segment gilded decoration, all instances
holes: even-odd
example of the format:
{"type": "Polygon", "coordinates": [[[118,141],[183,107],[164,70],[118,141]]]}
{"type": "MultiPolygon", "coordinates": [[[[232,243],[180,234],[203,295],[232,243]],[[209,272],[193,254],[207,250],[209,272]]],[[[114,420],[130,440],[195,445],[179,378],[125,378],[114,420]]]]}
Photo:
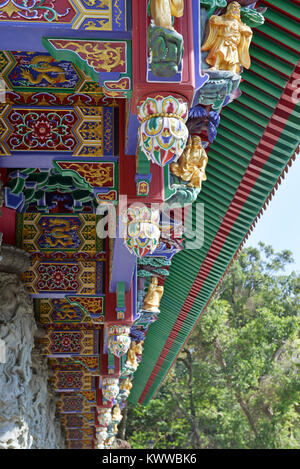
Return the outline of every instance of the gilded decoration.
{"type": "Polygon", "coordinates": [[[110,401],[115,398],[116,398],[119,392],[119,379],[117,378],[112,378],[104,377],[102,381],[102,391],[103,399],[106,400],[110,401]]]}
{"type": "Polygon", "coordinates": [[[98,187],[108,187],[110,188],[115,186],[115,163],[99,163],[71,162],[57,161],[56,163],[60,168],[61,170],[67,174],[74,172],[86,181],[91,188],[98,187]]]}
{"type": "Polygon", "coordinates": [[[153,75],[160,77],[173,77],[178,73],[183,55],[183,36],[177,32],[174,27],[174,17],[182,17],[184,13],[184,0],[150,0],[149,5],[148,12],[151,17],[151,22],[148,31],[148,46],[150,53],[150,64],[153,75]]]}
{"type": "MultiPolygon", "coordinates": [[[[120,389],[119,394],[117,400],[118,403],[120,403],[125,400],[128,399],[129,396],[133,385],[130,378],[126,377],[128,378],[122,380],[120,385],[120,389]]],[[[133,371],[135,371],[138,365],[137,364],[135,369],[135,367],[131,367],[133,371]]]]}
{"type": "Polygon", "coordinates": [[[72,440],[68,441],[68,449],[92,449],[93,447],[93,439],[86,439],[88,440],[82,439],[84,440],[72,440]]]}
{"type": "Polygon", "coordinates": [[[39,318],[39,321],[43,324],[64,323],[81,322],[83,319],[83,314],[80,308],[71,306],[67,300],[63,299],[39,299],[41,300],[36,300],[35,305],[36,312],[39,318]]]}
{"type": "Polygon", "coordinates": [[[121,421],[123,417],[121,413],[121,409],[120,409],[119,405],[115,405],[112,412],[112,422],[116,424],[119,424],[121,421]]]}
{"type": "Polygon", "coordinates": [[[96,386],[95,381],[95,377],[91,376],[89,373],[82,369],[81,369],[79,365],[77,370],[75,366],[71,369],[66,369],[54,370],[54,375],[51,381],[52,381],[54,388],[56,392],[68,392],[77,391],[77,394],[85,391],[89,392],[94,390],[96,386]]]}
{"type": "Polygon", "coordinates": [[[73,413],[75,414],[66,414],[62,415],[61,420],[63,426],[70,429],[73,428],[81,428],[90,427],[94,425],[95,423],[95,414],[93,413],[79,414],[73,413]]]}
{"type": "MultiPolygon", "coordinates": [[[[6,95],[6,104],[1,103],[0,110],[0,128],[1,132],[0,155],[8,155],[27,151],[36,152],[53,152],[70,153],[74,156],[84,156],[100,157],[118,154],[117,142],[114,142],[114,122],[118,113],[118,107],[110,99],[95,95],[85,95],[77,92],[83,83],[81,75],[69,62],[58,62],[52,59],[52,66],[65,70],[57,81],[58,72],[41,73],[32,69],[30,63],[32,59],[29,52],[25,53],[16,53],[11,65],[7,68],[3,79],[7,88],[6,95]],[[31,88],[36,90],[36,92],[22,92],[31,88]],[[28,84],[29,78],[37,83],[28,84]],[[53,85],[48,84],[51,78],[53,85]],[[62,89],[69,93],[61,93],[62,89]]],[[[33,59],[37,56],[40,61],[40,56],[33,55],[33,59]]]]}
{"type": "Polygon", "coordinates": [[[230,71],[239,75],[242,66],[248,69],[251,64],[249,52],[250,43],[253,35],[251,28],[241,21],[241,5],[237,2],[233,2],[228,5],[226,13],[220,16],[214,15],[209,19],[208,35],[202,47],[202,52],[209,52],[205,60],[213,69],[230,71]]]}
{"type": "Polygon", "coordinates": [[[66,39],[44,38],[42,42],[46,49],[58,60],[64,60],[69,61],[75,64],[79,67],[81,71],[91,77],[94,82],[99,83],[103,86],[103,90],[106,95],[110,97],[118,97],[127,98],[131,97],[132,89],[131,41],[112,40],[108,41],[102,40],[88,40],[74,39],[70,40],[66,39]],[[104,74],[109,74],[114,73],[114,76],[104,74]]]}
{"type": "Polygon", "coordinates": [[[123,234],[125,245],[130,252],[141,258],[148,254],[153,252],[159,245],[160,232],[159,223],[160,217],[159,210],[152,210],[145,206],[141,207],[137,206],[132,206],[126,210],[122,216],[122,219],[125,225],[123,234]]]}
{"type": "Polygon", "coordinates": [[[39,318],[39,321],[43,324],[57,324],[80,323],[94,324],[96,326],[102,324],[104,321],[104,297],[87,297],[69,296],[65,298],[44,299],[36,300],[35,304],[36,312],[39,318]]]}
{"type": "Polygon", "coordinates": [[[19,246],[28,252],[43,251],[58,251],[58,250],[75,252],[82,251],[93,254],[97,252],[97,246],[96,225],[97,219],[96,215],[90,214],[68,215],[46,215],[34,213],[25,213],[23,214],[18,214],[18,225],[21,231],[19,234],[20,241],[19,246]]]}
{"type": "Polygon", "coordinates": [[[106,98],[103,102],[104,94],[101,86],[90,78],[74,64],[66,60],[56,60],[48,53],[40,53],[29,51],[21,51],[15,52],[12,51],[8,52],[0,52],[0,72],[4,81],[6,90],[6,103],[20,105],[24,104],[46,106],[72,106],[77,104],[79,106],[90,106],[94,107],[103,105],[108,106],[117,104],[106,98]]]}
{"type": "MultiPolygon", "coordinates": [[[[98,353],[98,355],[94,354],[95,355],[67,355],[63,356],[55,355],[48,357],[49,364],[53,370],[66,369],[72,369],[75,365],[78,369],[82,368],[92,376],[99,376],[100,372],[100,357],[98,353]]],[[[97,354],[99,351],[97,349],[97,354]]]]}
{"type": "Polygon", "coordinates": [[[69,415],[67,414],[73,413],[77,414],[88,413],[94,412],[94,408],[96,405],[96,397],[94,392],[89,399],[87,399],[84,391],[81,391],[81,393],[76,392],[64,393],[60,394],[60,398],[58,404],[59,413],[69,415]]]}
{"type": "Polygon", "coordinates": [[[5,139],[9,134],[10,129],[4,118],[5,114],[10,108],[8,104],[0,103],[0,131],[1,135],[0,144],[0,156],[3,155],[3,156],[9,154],[9,150],[5,144],[5,139]]]}
{"type": "Polygon", "coordinates": [[[77,136],[80,143],[75,150],[74,155],[83,156],[101,157],[107,155],[114,155],[114,149],[113,133],[114,127],[114,117],[117,110],[111,107],[86,107],[84,108],[77,108],[81,117],[79,122],[74,131],[77,136]]]}
{"type": "Polygon", "coordinates": [[[90,67],[97,73],[106,72],[115,72],[122,73],[126,72],[126,42],[117,41],[113,42],[101,41],[74,40],[56,39],[49,39],[50,44],[57,50],[67,50],[76,54],[82,59],[87,62],[90,67]]]}
{"type": "Polygon", "coordinates": [[[40,84],[44,80],[47,84],[51,85],[62,82],[66,82],[66,78],[64,70],[61,67],[51,64],[52,60],[52,57],[46,56],[40,56],[35,57],[31,61],[30,66],[34,72],[37,72],[36,77],[31,70],[22,70],[21,75],[29,84],[34,85],[40,84]]]}
{"type": "Polygon", "coordinates": [[[180,97],[170,96],[159,96],[149,97],[140,104],[138,112],[138,118],[140,123],[139,132],[139,148],[146,156],[150,161],[161,166],[164,166],[178,159],[184,150],[188,137],[188,130],[186,126],[186,122],[188,118],[188,106],[186,101],[180,97]]]}
{"type": "Polygon", "coordinates": [[[103,264],[95,261],[85,262],[80,261],[62,262],[44,262],[41,260],[32,260],[30,269],[22,275],[23,281],[25,282],[29,292],[37,297],[41,294],[64,294],[94,296],[102,292],[103,264]]]}
{"type": "Polygon", "coordinates": [[[181,179],[182,181],[187,182],[187,186],[189,187],[201,189],[202,185],[202,181],[206,181],[207,179],[205,171],[208,162],[208,158],[206,152],[203,147],[201,142],[201,138],[197,136],[192,136],[189,140],[188,144],[185,149],[178,162],[171,164],[170,168],[172,173],[181,179]]]}
{"type": "Polygon", "coordinates": [[[176,17],[178,18],[183,16],[184,12],[184,0],[150,0],[150,8],[151,16],[153,20],[155,25],[171,30],[174,29],[173,25],[173,21],[172,17],[176,17]]]}
{"type": "Polygon", "coordinates": [[[105,109],[104,110],[104,115],[103,136],[103,150],[104,154],[110,155],[114,154],[113,145],[113,124],[112,113],[113,111],[109,108],[105,109]]]}
{"type": "MultiPolygon", "coordinates": [[[[42,293],[63,293],[72,296],[76,295],[92,296],[102,294],[103,288],[104,269],[102,247],[102,242],[96,235],[96,224],[99,218],[93,214],[67,215],[43,215],[35,213],[26,213],[17,215],[18,235],[18,245],[27,251],[32,253],[30,269],[23,274],[23,278],[32,294],[38,295],[42,293]]],[[[100,320],[101,314],[98,308],[95,320],[100,320]]],[[[65,306],[65,313],[67,313],[67,306],[65,306]]]]}
{"type": "Polygon", "coordinates": [[[10,152],[25,151],[51,151],[72,152],[76,146],[77,142],[72,130],[78,119],[76,112],[72,109],[64,110],[60,109],[54,110],[35,108],[30,109],[14,108],[7,114],[7,119],[11,128],[11,132],[7,137],[5,142],[10,152]]]}
{"type": "Polygon", "coordinates": [[[66,427],[65,432],[67,440],[72,441],[81,441],[85,440],[92,439],[94,435],[94,428],[90,427],[87,427],[83,428],[76,428],[71,429],[67,428],[66,427]]]}
{"type": "Polygon", "coordinates": [[[0,51],[0,72],[2,76],[4,72],[6,67],[9,63],[10,62],[5,52],[4,51],[0,51]]]}
{"type": "Polygon", "coordinates": [[[33,0],[30,2],[23,2],[20,0],[2,0],[0,3],[0,21],[4,21],[40,23],[45,23],[51,27],[53,25],[62,24],[74,30],[115,31],[126,31],[126,3],[118,0],[33,0]]]}
{"type": "Polygon", "coordinates": [[[73,29],[91,30],[98,31],[103,30],[126,31],[126,3],[122,1],[122,6],[120,0],[73,0],[76,7],[80,13],[75,20],[72,26],[73,29]]]}
{"type": "Polygon", "coordinates": [[[100,323],[104,322],[104,312],[105,314],[104,305],[104,297],[88,297],[68,296],[67,299],[71,305],[79,306],[86,314],[88,314],[94,323],[100,323]]]}
{"type": "MultiPolygon", "coordinates": [[[[73,355],[78,356],[93,355],[99,351],[99,330],[55,330],[48,329],[46,337],[43,341],[44,347],[44,354],[48,356],[69,356],[73,355]]],[[[72,367],[73,363],[65,366],[72,367]]]]}
{"type": "Polygon", "coordinates": [[[6,74],[8,85],[14,90],[43,89],[47,88],[47,92],[53,90],[61,91],[62,90],[68,90],[73,91],[78,90],[83,81],[83,77],[79,70],[72,64],[66,61],[57,61],[49,54],[43,54],[32,52],[8,52],[9,56],[12,62],[6,74]]]}
{"type": "Polygon", "coordinates": [[[158,285],[158,278],[154,276],[153,276],[149,285],[147,293],[145,297],[144,302],[143,309],[146,311],[158,313],[160,312],[159,308],[161,299],[164,291],[164,287],[158,285]]]}
{"type": "MultiPolygon", "coordinates": [[[[130,348],[128,351],[127,358],[125,365],[125,369],[126,367],[127,371],[134,372],[136,371],[139,365],[138,355],[139,356],[141,356],[143,352],[143,341],[138,343],[132,340],[130,348]]],[[[120,387],[120,390],[127,391],[128,393],[128,398],[132,385],[129,378],[126,378],[120,387]]]]}
{"type": "Polygon", "coordinates": [[[111,353],[119,358],[125,354],[128,350],[130,346],[131,342],[129,335],[130,331],[130,327],[116,325],[112,325],[107,328],[108,336],[108,347],[111,353]]]}
{"type": "Polygon", "coordinates": [[[36,105],[53,107],[54,106],[60,106],[67,107],[71,105],[78,106],[94,106],[113,105],[113,99],[107,99],[99,86],[99,92],[93,91],[88,91],[89,85],[88,81],[82,88],[87,87],[87,91],[81,90],[78,92],[63,92],[57,93],[49,92],[45,93],[40,89],[36,92],[30,92],[18,91],[16,88],[12,91],[8,90],[6,94],[6,103],[10,105],[23,105],[29,106],[36,105]]]}
{"type": "Polygon", "coordinates": [[[67,0],[61,0],[57,2],[54,0],[33,0],[30,2],[23,2],[20,0],[2,0],[0,3],[0,21],[10,21],[29,22],[48,23],[57,22],[65,24],[69,24],[74,19],[76,12],[71,3],[67,0]]]}

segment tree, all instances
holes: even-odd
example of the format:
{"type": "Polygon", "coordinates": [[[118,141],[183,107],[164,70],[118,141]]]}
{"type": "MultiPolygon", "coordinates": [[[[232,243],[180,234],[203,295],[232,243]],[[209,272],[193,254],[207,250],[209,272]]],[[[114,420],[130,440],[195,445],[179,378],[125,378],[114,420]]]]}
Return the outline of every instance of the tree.
{"type": "Polygon", "coordinates": [[[150,445],[158,448],[300,448],[300,396],[299,375],[300,353],[299,326],[300,300],[300,275],[284,275],[284,267],[293,260],[290,251],[275,253],[272,247],[260,243],[259,249],[251,248],[243,250],[234,262],[210,305],[198,324],[157,396],[147,407],[139,406],[129,408],[127,436],[133,448],[144,448],[150,445]]]}

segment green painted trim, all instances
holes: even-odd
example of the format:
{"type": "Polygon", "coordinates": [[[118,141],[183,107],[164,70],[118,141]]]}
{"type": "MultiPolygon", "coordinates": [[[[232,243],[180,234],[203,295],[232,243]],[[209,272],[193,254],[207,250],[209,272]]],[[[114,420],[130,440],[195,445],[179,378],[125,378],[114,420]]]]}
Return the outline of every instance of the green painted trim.
{"type": "Polygon", "coordinates": [[[149,175],[151,171],[150,170],[150,162],[145,154],[141,149],[139,146],[138,155],[137,170],[137,174],[142,175],[149,175]]]}
{"type": "Polygon", "coordinates": [[[125,308],[125,282],[118,282],[117,285],[116,293],[117,303],[117,308],[125,308]]]}
{"type": "MultiPolygon", "coordinates": [[[[70,62],[91,78],[94,82],[99,83],[100,75],[105,77],[105,72],[96,72],[94,68],[88,64],[88,62],[82,58],[74,51],[68,50],[66,49],[58,50],[52,45],[50,41],[58,38],[50,37],[42,37],[42,44],[55,60],[61,61],[65,60],[70,62]]],[[[126,97],[130,98],[132,94],[132,45],[131,41],[122,39],[90,39],[68,38],[59,38],[62,39],[86,42],[84,41],[111,42],[122,42],[126,43],[126,66],[127,70],[126,73],[120,73],[120,76],[117,81],[127,76],[130,80],[131,86],[130,90],[125,90],[126,97]]],[[[107,80],[104,79],[100,86],[102,86],[109,91],[112,91],[104,84],[111,81],[108,74],[107,80]]]]}
{"type": "Polygon", "coordinates": [[[75,161],[65,160],[54,160],[53,163],[54,168],[58,171],[60,175],[64,177],[67,176],[71,177],[81,188],[86,190],[90,192],[93,192],[93,187],[81,176],[74,170],[70,169],[63,169],[59,166],[59,162],[69,161],[72,162],[77,162],[74,160],[75,161]]]}
{"type": "MultiPolygon", "coordinates": [[[[78,56],[76,52],[64,49],[65,50],[58,50],[48,41],[52,39],[58,39],[50,37],[49,38],[43,37],[42,40],[42,44],[46,49],[56,60],[61,61],[65,60],[70,62],[78,67],[82,71],[87,75],[91,77],[94,82],[99,83],[99,73],[95,72],[95,70],[90,66],[88,64],[85,60],[78,56]]],[[[67,39],[72,40],[71,37],[67,39]]],[[[78,41],[80,39],[73,39],[78,41]]]]}

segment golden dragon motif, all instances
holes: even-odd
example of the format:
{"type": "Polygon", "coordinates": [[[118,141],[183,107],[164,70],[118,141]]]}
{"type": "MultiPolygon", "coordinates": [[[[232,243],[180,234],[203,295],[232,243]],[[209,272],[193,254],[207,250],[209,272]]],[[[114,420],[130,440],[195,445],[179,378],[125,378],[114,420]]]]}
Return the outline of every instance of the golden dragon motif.
{"type": "Polygon", "coordinates": [[[39,55],[32,58],[28,67],[39,73],[36,78],[35,78],[31,71],[25,69],[21,70],[21,74],[23,78],[27,80],[33,85],[40,84],[45,79],[49,84],[53,85],[59,83],[65,82],[66,78],[64,70],[60,67],[51,63],[56,61],[51,56],[39,55]],[[50,76],[49,73],[55,73],[57,76],[50,76]]]}

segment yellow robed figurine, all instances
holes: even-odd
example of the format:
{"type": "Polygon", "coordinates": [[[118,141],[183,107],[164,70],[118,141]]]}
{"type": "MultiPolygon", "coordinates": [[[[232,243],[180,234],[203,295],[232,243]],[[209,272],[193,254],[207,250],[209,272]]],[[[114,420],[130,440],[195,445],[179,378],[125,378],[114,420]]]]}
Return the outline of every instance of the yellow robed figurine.
{"type": "Polygon", "coordinates": [[[156,26],[162,27],[170,30],[174,30],[172,23],[172,16],[177,17],[182,17],[184,12],[184,0],[151,0],[150,9],[152,18],[156,26]]]}
{"type": "Polygon", "coordinates": [[[164,291],[164,287],[158,285],[158,278],[153,276],[146,295],[144,301],[143,309],[146,311],[159,313],[160,312],[159,307],[161,299],[162,296],[164,291]]]}
{"type": "Polygon", "coordinates": [[[137,343],[134,341],[132,341],[131,344],[129,351],[128,350],[126,365],[127,366],[134,369],[137,369],[138,365],[137,356],[135,355],[139,354],[139,355],[143,353],[143,346],[142,348],[144,341],[137,343]]]}
{"type": "Polygon", "coordinates": [[[206,181],[207,179],[205,172],[206,167],[208,160],[207,154],[202,145],[200,137],[196,136],[189,137],[189,142],[180,158],[177,163],[172,163],[170,167],[171,172],[187,183],[188,182],[187,186],[201,189],[202,181],[206,181]]]}
{"type": "Polygon", "coordinates": [[[237,74],[240,73],[240,65],[248,69],[251,64],[249,52],[250,45],[253,34],[251,28],[242,22],[240,12],[241,8],[239,2],[233,2],[227,6],[226,13],[220,16],[212,15],[209,21],[209,33],[201,51],[209,51],[206,61],[213,68],[219,70],[228,70],[237,74]]]}
{"type": "Polygon", "coordinates": [[[116,405],[113,410],[112,413],[112,421],[115,422],[120,423],[123,417],[120,409],[119,405],[116,405]]]}
{"type": "Polygon", "coordinates": [[[121,390],[125,391],[128,396],[129,396],[131,390],[133,386],[129,378],[126,378],[123,382],[120,387],[120,391],[121,390]]]}

